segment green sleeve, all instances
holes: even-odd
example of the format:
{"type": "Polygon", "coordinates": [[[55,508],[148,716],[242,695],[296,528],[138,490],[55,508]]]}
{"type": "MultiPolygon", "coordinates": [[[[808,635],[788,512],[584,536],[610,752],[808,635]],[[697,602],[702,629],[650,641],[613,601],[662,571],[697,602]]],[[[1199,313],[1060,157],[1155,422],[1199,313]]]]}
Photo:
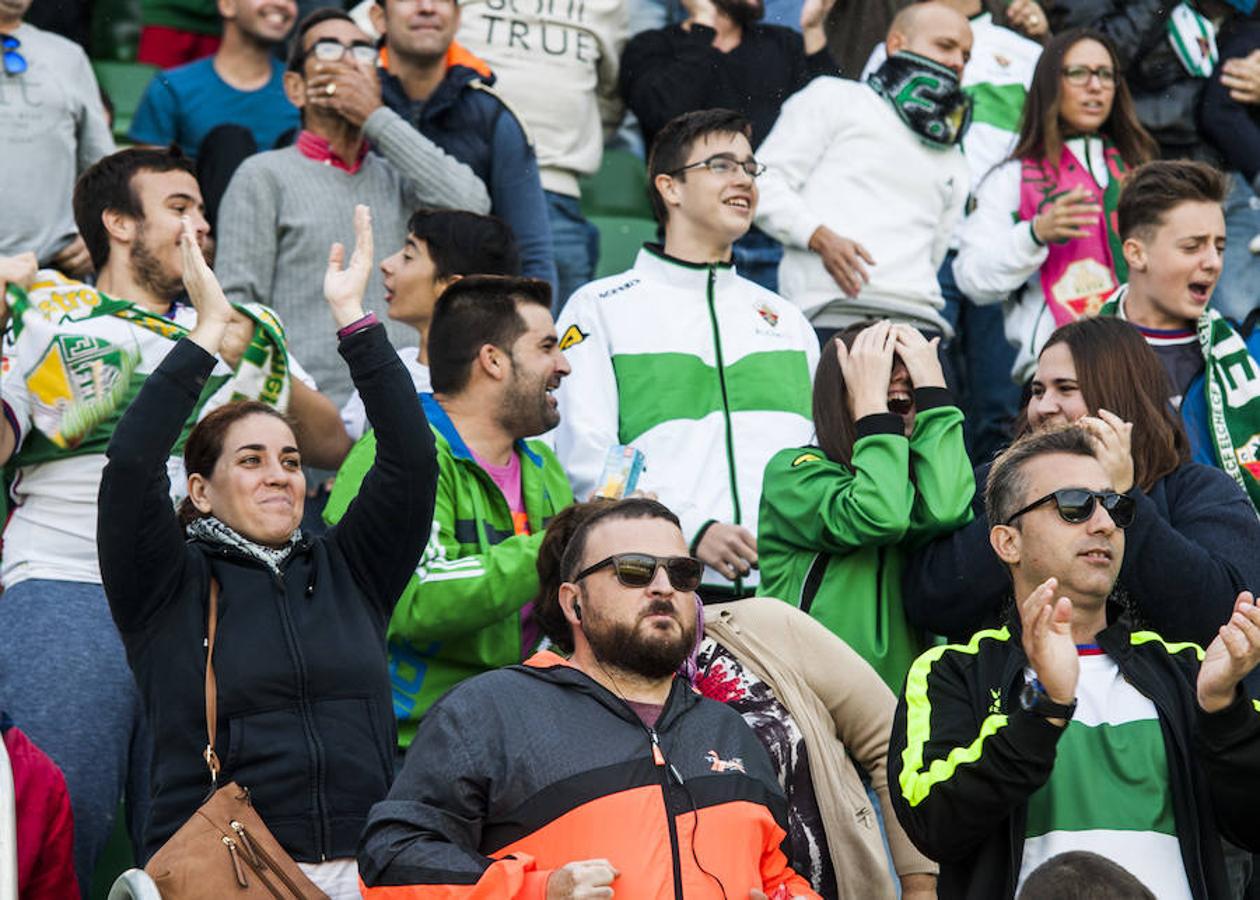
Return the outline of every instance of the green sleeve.
{"type": "Polygon", "coordinates": [[[903,435],[888,433],[878,433],[859,437],[854,446],[851,469],[824,456],[817,448],[802,448],[780,452],[769,463],[764,480],[760,531],[772,531],[776,540],[793,546],[840,555],[861,547],[899,543],[907,528],[914,495],[909,482],[909,444],[903,435]]]}
{"type": "Polygon", "coordinates": [[[940,534],[955,531],[968,523],[972,518],[971,504],[975,490],[973,470],[965,448],[963,433],[963,414],[950,400],[949,405],[931,405],[919,411],[909,443],[910,461],[915,480],[915,495],[908,533],[916,542],[928,540],[940,534]]]}
{"type": "MultiPolygon", "coordinates": [[[[538,587],[536,560],[544,533],[511,537],[481,553],[464,553],[454,535],[456,466],[444,450],[439,450],[439,473],[431,537],[414,574],[396,604],[389,628],[390,638],[399,637],[417,646],[472,633],[516,613],[537,595],[538,587]]],[[[324,514],[331,524],[342,518],[374,456],[374,436],[370,431],[355,445],[339,472],[324,514]]]]}

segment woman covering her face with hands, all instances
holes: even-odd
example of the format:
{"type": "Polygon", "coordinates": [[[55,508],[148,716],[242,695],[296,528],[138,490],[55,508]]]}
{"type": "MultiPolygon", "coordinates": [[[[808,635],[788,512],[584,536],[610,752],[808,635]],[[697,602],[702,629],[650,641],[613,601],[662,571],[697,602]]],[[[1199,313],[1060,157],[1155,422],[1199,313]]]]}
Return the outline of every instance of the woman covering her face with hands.
{"type": "Polygon", "coordinates": [[[300,530],[305,488],[296,439],[287,420],[269,407],[248,401],[225,404],[195,425],[184,448],[189,492],[179,517],[169,499],[166,461],[222,347],[232,310],[200,252],[187,221],[182,242],[184,283],[198,314],[196,326],[150,375],[113,434],[100,490],[98,540],[104,587],[139,687],[154,740],[153,795],[141,856],[147,859],[199,808],[212,781],[202,754],[206,741],[205,652],[211,592],[218,591],[215,644],[218,785],[233,781],[250,790],[253,805],[280,844],[330,897],[358,897],[355,850],[371,804],[385,797],[393,776],[395,734],[384,634],[396,599],[414,570],[430,532],[436,477],[434,443],[406,372],[379,324],[362,310],[362,295],[372,271],[372,235],[368,208],[355,212],[356,247],[347,269],[341,244],[334,245],[323,284],[345,358],[377,432],[378,456],[353,506],[327,535],[308,539],[300,530]]]}
{"type": "Polygon", "coordinates": [[[781,450],[768,464],[763,485],[758,540],[762,580],[758,593],[787,601],[810,613],[867,660],[895,692],[899,690],[907,668],[923,647],[920,634],[905,621],[900,586],[902,560],[907,549],[968,522],[974,483],[963,441],[963,416],[945,385],[935,339],[928,341],[913,327],[882,321],[848,327],[823,354],[815,376],[813,410],[818,445],[781,450]]]}
{"type": "MultiPolygon", "coordinates": [[[[1238,593],[1260,585],[1260,524],[1245,492],[1223,471],[1190,461],[1188,439],[1169,401],[1170,385],[1161,363],[1136,328],[1120,319],[1083,319],[1055,331],[1040,354],[1020,431],[1076,425],[1088,431],[1113,489],[1136,499],[1135,521],[1125,530],[1125,552],[1116,588],[1144,627],[1150,627],[1168,640],[1210,644],[1221,621],[1228,620],[1238,593]]],[[[1011,589],[1010,577],[989,544],[989,524],[985,515],[979,490],[972,523],[919,549],[907,563],[903,588],[908,616],[917,625],[958,640],[999,621],[1011,589]]],[[[988,465],[976,470],[976,485],[987,483],[988,465]]]]}

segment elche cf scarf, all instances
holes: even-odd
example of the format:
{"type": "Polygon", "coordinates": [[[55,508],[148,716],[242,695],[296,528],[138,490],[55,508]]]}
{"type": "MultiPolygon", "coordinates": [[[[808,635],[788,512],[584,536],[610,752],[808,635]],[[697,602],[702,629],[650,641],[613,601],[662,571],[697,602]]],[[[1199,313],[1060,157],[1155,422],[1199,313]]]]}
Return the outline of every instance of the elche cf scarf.
{"type": "MultiPolygon", "coordinates": [[[[1197,320],[1196,331],[1205,364],[1205,388],[1211,432],[1219,467],[1230,475],[1247,493],[1253,505],[1260,511],[1260,362],[1252,358],[1243,339],[1228,320],[1214,309],[1208,308],[1197,320]]],[[[1123,316],[1122,304],[1128,288],[1123,285],[1099,311],[1102,316],[1123,316]]]]}
{"type": "MultiPolygon", "coordinates": [[[[10,284],[5,300],[11,308],[11,334],[8,341],[5,377],[21,378],[29,396],[32,430],[14,461],[19,466],[105,451],[117,421],[145,379],[167,353],[144,349],[153,341],[141,341],[135,329],[141,329],[173,343],[190,333],[187,327],[126,301],[118,300],[51,270],[41,270],[26,291],[10,284]]],[[[244,399],[260,400],[281,410],[287,409],[291,389],[289,365],[282,327],[270,309],[255,304],[235,307],[255,324],[253,336],[234,374],[211,377],[188,428],[213,397],[216,403],[244,399]]]]}
{"type": "Polygon", "coordinates": [[[952,70],[932,60],[909,52],[903,51],[892,55],[868,78],[868,84],[889,103],[898,116],[924,143],[939,148],[953,146],[961,141],[970,125],[972,114],[972,100],[962,89],[958,78],[952,70]]]}

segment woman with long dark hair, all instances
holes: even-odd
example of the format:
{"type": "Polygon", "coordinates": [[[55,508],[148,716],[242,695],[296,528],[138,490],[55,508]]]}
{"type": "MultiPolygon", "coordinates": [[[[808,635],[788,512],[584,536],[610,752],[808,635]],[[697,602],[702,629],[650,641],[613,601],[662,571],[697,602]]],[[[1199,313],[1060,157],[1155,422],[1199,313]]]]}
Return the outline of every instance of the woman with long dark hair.
{"type": "Polygon", "coordinates": [[[1112,41],[1101,33],[1079,28],[1053,38],[1040,57],[1023,110],[1018,141],[1010,159],[987,175],[977,189],[975,208],[964,222],[954,272],[960,290],[978,304],[1006,301],[1006,336],[1019,350],[1012,375],[1021,383],[1029,378],[1042,345],[1054,329],[1080,317],[1096,314],[1107,294],[1126,280],[1127,272],[1113,216],[1125,174],[1154,155],[1157,146],[1139,122],[1112,41]]]}
{"type": "Polygon", "coordinates": [[[430,533],[436,478],[435,446],[407,374],[378,322],[362,310],[362,295],[372,271],[372,235],[368,209],[359,206],[355,217],[356,249],[346,270],[338,244],[331,255],[323,289],[338,327],[339,347],[378,434],[377,458],[353,506],[328,534],[310,539],[299,529],[306,493],[297,443],[288,421],[265,404],[227,403],[195,425],[185,446],[188,492],[182,523],[170,503],[166,462],[221,348],[231,309],[186,226],[182,243],[184,282],[198,313],[196,328],[165,357],[121,418],[110,444],[100,490],[98,540],[104,588],[142,698],[153,738],[152,799],[141,855],[148,859],[197,811],[212,783],[208,765],[222,785],[232,781],[249,790],[253,805],[278,842],[319,888],[334,899],[359,896],[355,851],[371,805],[385,796],[394,775],[395,728],[384,637],[394,604],[416,565],[430,533]],[[216,734],[212,753],[207,750],[206,666],[211,633],[217,690],[216,734]]]}
{"type": "MultiPolygon", "coordinates": [[[[1032,383],[1030,400],[1020,419],[1020,432],[1075,423],[1090,430],[1114,489],[1131,495],[1137,502],[1135,521],[1125,531],[1125,556],[1116,587],[1139,620],[1168,639],[1210,644],[1220,623],[1230,616],[1237,593],[1260,586],[1260,524],[1245,493],[1222,471],[1190,461],[1189,443],[1180,421],[1169,402],[1170,386],[1161,363],[1136,329],[1117,319],[1092,317],[1056,329],[1042,350],[1032,383]]],[[[978,490],[971,524],[921,547],[907,562],[903,587],[907,617],[916,625],[956,639],[999,621],[1011,590],[1008,573],[989,545],[989,526],[978,490]]],[[[987,483],[988,466],[976,471],[976,485],[987,483]]]]}
{"type": "Polygon", "coordinates": [[[910,326],[882,322],[846,328],[822,355],[815,378],[813,404],[817,445],[783,450],[772,458],[765,471],[760,511],[758,544],[762,581],[757,593],[787,601],[809,613],[859,653],[896,692],[912,661],[924,647],[921,633],[907,622],[902,607],[900,584],[902,560],[907,548],[967,522],[974,484],[962,437],[963,416],[946,388],[935,345],[910,326]]]}

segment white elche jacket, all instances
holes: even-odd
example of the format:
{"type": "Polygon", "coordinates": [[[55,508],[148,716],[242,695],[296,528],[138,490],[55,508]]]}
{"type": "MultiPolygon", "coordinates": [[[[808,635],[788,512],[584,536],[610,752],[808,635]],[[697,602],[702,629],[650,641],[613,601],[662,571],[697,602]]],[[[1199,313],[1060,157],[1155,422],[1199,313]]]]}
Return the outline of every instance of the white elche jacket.
{"type": "MultiPolygon", "coordinates": [[[[657,247],[641,249],[631,270],[584,285],[569,300],[556,323],[563,350],[573,370],[556,393],[562,418],[553,434],[556,451],[568,474],[576,497],[585,499],[596,488],[610,445],[630,444],[645,454],[645,468],[638,487],[652,492],[679,517],[685,537],[693,548],[705,525],[712,521],[740,524],[755,536],[764,468],[777,450],[809,443],[812,437],[812,378],[819,356],[816,334],[794,305],[740,276],[728,264],[694,265],[667,256],[657,247]]],[[[704,584],[729,588],[733,583],[712,569],[706,569],[704,584]]],[[[755,569],[736,590],[756,585],[755,569]]]]}

